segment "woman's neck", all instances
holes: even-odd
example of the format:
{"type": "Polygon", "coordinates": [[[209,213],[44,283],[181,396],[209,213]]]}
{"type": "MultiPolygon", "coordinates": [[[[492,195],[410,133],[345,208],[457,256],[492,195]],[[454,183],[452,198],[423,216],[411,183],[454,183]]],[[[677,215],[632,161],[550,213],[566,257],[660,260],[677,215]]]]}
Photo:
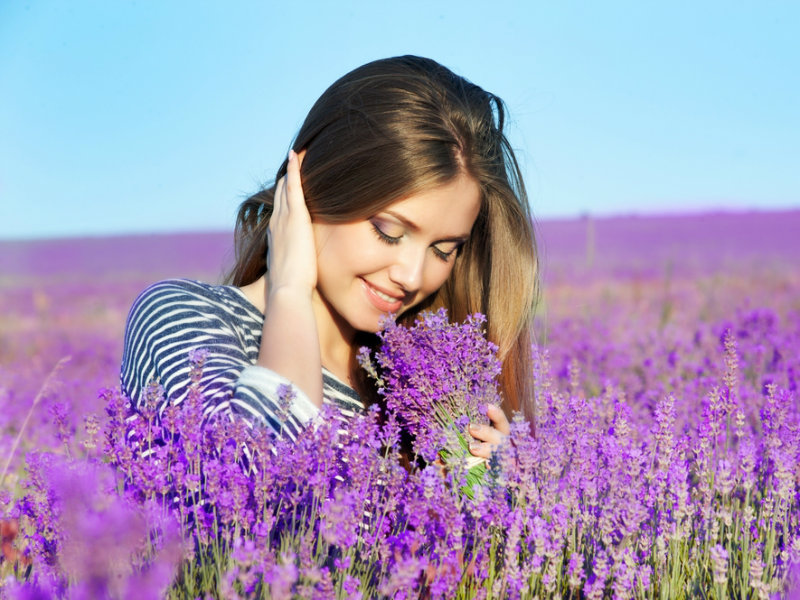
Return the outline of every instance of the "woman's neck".
{"type": "MultiPolygon", "coordinates": [[[[355,337],[355,331],[335,313],[330,305],[314,290],[312,304],[314,312],[320,346],[321,364],[342,381],[351,384],[351,372],[354,356],[353,345],[355,337]]],[[[262,314],[266,313],[266,300],[267,290],[266,277],[263,276],[254,282],[240,288],[247,298],[262,314]]]]}
{"type": "Polygon", "coordinates": [[[262,315],[266,313],[266,286],[265,275],[253,282],[239,288],[245,296],[262,314],[262,315]]]}
{"type": "Polygon", "coordinates": [[[353,347],[356,331],[335,312],[331,306],[314,290],[312,297],[312,305],[315,315],[320,345],[321,361],[323,366],[344,382],[352,385],[351,376],[351,371],[354,355],[353,347]]]}

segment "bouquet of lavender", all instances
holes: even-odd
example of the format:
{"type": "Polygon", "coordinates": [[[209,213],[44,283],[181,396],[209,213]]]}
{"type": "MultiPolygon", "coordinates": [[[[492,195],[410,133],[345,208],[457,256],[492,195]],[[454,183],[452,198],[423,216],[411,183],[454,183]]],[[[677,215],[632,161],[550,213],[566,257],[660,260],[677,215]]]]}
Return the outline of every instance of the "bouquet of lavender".
{"type": "Polygon", "coordinates": [[[376,382],[379,393],[385,398],[388,411],[414,436],[414,452],[428,462],[433,462],[438,457],[447,468],[465,467],[467,481],[464,491],[471,497],[473,485],[481,483],[486,468],[485,459],[472,456],[468,450],[470,437],[467,429],[470,423],[487,423],[486,404],[500,402],[497,380],[501,368],[496,345],[487,340],[484,332],[485,316],[479,313],[470,316],[462,323],[449,323],[445,308],[434,312],[423,312],[411,328],[400,325],[388,318],[379,334],[381,344],[373,359],[368,348],[361,348],[358,358],[360,364],[376,382]]]}

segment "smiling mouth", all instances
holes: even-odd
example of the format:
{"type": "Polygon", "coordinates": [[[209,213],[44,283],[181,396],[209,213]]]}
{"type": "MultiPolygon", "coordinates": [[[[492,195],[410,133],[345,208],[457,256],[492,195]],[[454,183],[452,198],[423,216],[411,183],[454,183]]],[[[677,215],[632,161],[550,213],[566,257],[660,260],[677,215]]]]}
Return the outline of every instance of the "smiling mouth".
{"type": "Polygon", "coordinates": [[[388,295],[372,287],[372,291],[381,298],[387,302],[393,303],[399,301],[399,299],[388,295]]]}
{"type": "Polygon", "coordinates": [[[398,312],[402,307],[404,298],[392,296],[378,289],[363,279],[361,280],[373,305],[382,312],[398,312]]]}

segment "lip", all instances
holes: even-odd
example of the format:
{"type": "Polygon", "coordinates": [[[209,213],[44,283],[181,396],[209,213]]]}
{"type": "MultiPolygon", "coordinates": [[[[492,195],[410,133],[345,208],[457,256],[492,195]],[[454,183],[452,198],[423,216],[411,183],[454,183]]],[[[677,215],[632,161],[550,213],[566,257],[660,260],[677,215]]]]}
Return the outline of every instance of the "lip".
{"type": "Polygon", "coordinates": [[[380,292],[388,296],[396,297],[380,288],[369,283],[362,278],[361,281],[366,296],[370,303],[378,310],[383,313],[395,313],[399,311],[403,304],[403,298],[398,298],[393,302],[389,302],[380,296],[375,292],[380,292]]]}

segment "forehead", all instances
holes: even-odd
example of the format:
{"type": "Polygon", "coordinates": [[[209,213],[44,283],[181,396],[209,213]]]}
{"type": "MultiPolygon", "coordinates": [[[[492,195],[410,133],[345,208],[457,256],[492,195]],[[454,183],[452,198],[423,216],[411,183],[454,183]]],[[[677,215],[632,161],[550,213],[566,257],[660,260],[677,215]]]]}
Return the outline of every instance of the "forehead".
{"type": "Polygon", "coordinates": [[[445,184],[419,192],[389,205],[378,214],[388,214],[406,222],[412,228],[454,236],[468,235],[480,210],[481,198],[480,187],[474,179],[462,174],[445,184]]]}

